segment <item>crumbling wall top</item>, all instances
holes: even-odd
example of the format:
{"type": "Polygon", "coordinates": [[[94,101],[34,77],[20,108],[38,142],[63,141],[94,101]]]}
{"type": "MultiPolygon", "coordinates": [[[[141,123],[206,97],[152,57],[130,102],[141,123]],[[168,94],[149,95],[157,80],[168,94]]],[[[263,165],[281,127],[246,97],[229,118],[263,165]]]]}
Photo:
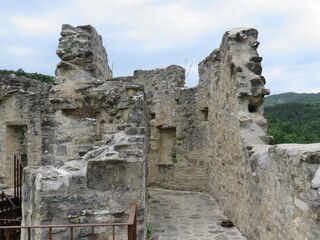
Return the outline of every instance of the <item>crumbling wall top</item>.
{"type": "Polygon", "coordinates": [[[89,25],[74,27],[65,23],[62,27],[61,36],[62,36],[59,40],[59,45],[56,54],[61,58],[61,62],[57,66],[56,75],[58,79],[56,79],[56,83],[60,83],[67,78],[66,73],[71,70],[83,70],[86,72],[90,73],[91,76],[102,80],[106,80],[112,77],[112,72],[108,64],[107,54],[105,48],[103,47],[102,40],[101,36],[96,32],[95,28],[89,25]]]}

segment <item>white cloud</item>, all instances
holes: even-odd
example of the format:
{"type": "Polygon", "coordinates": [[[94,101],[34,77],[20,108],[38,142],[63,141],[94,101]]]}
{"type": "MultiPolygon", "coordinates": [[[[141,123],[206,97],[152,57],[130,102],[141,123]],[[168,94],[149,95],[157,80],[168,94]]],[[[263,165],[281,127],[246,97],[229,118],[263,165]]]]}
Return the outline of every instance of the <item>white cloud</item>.
{"type": "Polygon", "coordinates": [[[74,7],[78,9],[76,12],[83,13],[87,20],[105,24],[114,24],[119,26],[118,31],[124,37],[142,41],[148,49],[159,49],[191,44],[198,40],[204,35],[210,32],[222,29],[227,30],[231,28],[242,26],[252,26],[261,27],[269,24],[268,21],[273,23],[268,29],[267,34],[273,37],[273,43],[268,45],[269,49],[275,51],[289,49],[293,49],[306,43],[310,46],[317,46],[320,33],[316,25],[320,20],[320,15],[316,13],[320,6],[320,2],[312,0],[305,0],[303,5],[298,0],[285,0],[281,1],[275,0],[251,0],[207,1],[185,0],[168,1],[150,0],[139,0],[97,1],[93,4],[88,0],[77,0],[74,7]]]}
{"type": "MultiPolygon", "coordinates": [[[[217,5],[209,1],[205,1],[205,4],[199,4],[199,1],[191,0],[161,1],[157,0],[149,1],[144,0],[134,1],[123,0],[115,1],[95,1],[95,4],[90,4],[90,0],[76,0],[73,7],[79,9],[75,12],[82,13],[84,18],[100,24],[118,26],[117,30],[120,36],[144,42],[148,49],[159,49],[191,44],[200,39],[203,35],[215,30],[224,28],[229,25],[238,26],[238,19],[247,19],[246,12],[239,9],[229,8],[224,5],[222,0],[217,5]]],[[[233,4],[237,1],[231,1],[233,4]]]]}
{"type": "Polygon", "coordinates": [[[28,36],[35,36],[49,34],[55,33],[60,30],[60,25],[59,25],[52,19],[45,17],[22,16],[21,16],[15,15],[10,18],[11,23],[13,24],[16,29],[17,30],[24,34],[28,36]]]}
{"type": "Polygon", "coordinates": [[[6,48],[6,52],[11,55],[18,57],[21,57],[30,55],[34,53],[35,52],[31,50],[33,49],[28,48],[12,46],[13,47],[6,48]]]}
{"type": "Polygon", "coordinates": [[[69,22],[78,25],[84,24],[101,25],[105,28],[114,27],[112,31],[119,36],[143,42],[146,48],[153,50],[192,44],[209,32],[243,26],[261,26],[268,25],[268,21],[273,21],[276,16],[284,21],[278,25],[276,21],[270,28],[266,27],[267,34],[273,37],[273,43],[267,45],[268,49],[275,51],[300,45],[305,41],[314,46],[318,42],[313,39],[319,39],[320,30],[314,25],[320,21],[320,15],[316,13],[320,6],[320,2],[313,0],[305,0],[303,5],[298,0],[223,0],[216,1],[196,0],[177,0],[173,1],[147,0],[73,0],[67,2],[59,8],[49,9],[40,16],[13,16],[11,19],[15,26],[26,34],[30,35],[51,33],[59,31],[62,22],[69,22]]]}
{"type": "Polygon", "coordinates": [[[272,94],[283,92],[319,92],[320,67],[320,62],[318,61],[313,63],[305,64],[301,63],[300,65],[288,65],[284,64],[281,66],[271,66],[266,69],[266,75],[265,75],[267,82],[267,87],[271,89],[272,94]]]}
{"type": "MultiPolygon", "coordinates": [[[[169,0],[57,0],[57,3],[49,8],[44,9],[37,14],[33,12],[23,11],[6,14],[10,16],[11,28],[4,26],[0,28],[0,35],[5,36],[3,28],[5,33],[14,34],[20,33],[21,38],[25,37],[37,39],[42,36],[54,34],[57,40],[62,23],[68,23],[74,25],[90,24],[96,27],[106,40],[111,36],[114,41],[125,39],[132,44],[120,46],[124,53],[131,48],[137,48],[137,43],[141,49],[141,57],[146,52],[160,54],[165,50],[174,52],[176,48],[187,46],[189,50],[183,56],[193,63],[200,60],[194,58],[195,54],[190,46],[200,45],[205,42],[208,47],[212,42],[212,48],[207,54],[217,46],[223,32],[236,27],[256,27],[259,31],[261,44],[259,51],[264,58],[263,65],[267,80],[272,85],[271,90],[282,91],[292,90],[294,85],[307,90],[316,89],[317,83],[309,80],[314,86],[303,88],[306,84],[300,84],[299,79],[304,76],[309,74],[304,71],[313,71],[313,76],[309,75],[309,79],[315,79],[319,80],[320,76],[314,58],[315,52],[320,52],[320,29],[317,25],[320,21],[320,0],[304,0],[302,4],[300,0],[169,0]],[[312,66],[314,67],[306,70],[301,66],[312,66]],[[219,39],[207,39],[209,35],[219,39]]],[[[197,78],[197,66],[193,66],[189,78],[197,78]]],[[[18,54],[27,54],[31,52],[20,50],[12,51],[18,54]]],[[[156,55],[153,61],[157,61],[156,55]]]]}
{"type": "Polygon", "coordinates": [[[264,37],[267,41],[264,43],[269,52],[272,52],[276,54],[289,55],[291,56],[303,52],[311,52],[316,49],[320,50],[320,47],[318,43],[320,40],[320,30],[317,26],[320,20],[320,16],[318,12],[320,8],[320,1],[305,0],[302,5],[301,1],[278,1],[272,0],[270,2],[270,6],[274,7],[274,10],[268,8],[268,6],[263,6],[266,11],[272,13],[277,13],[279,20],[274,21],[271,17],[270,20],[271,24],[267,22],[263,22],[264,37]]]}
{"type": "Polygon", "coordinates": [[[203,25],[200,15],[202,10],[192,9],[187,5],[180,1],[175,1],[163,3],[159,1],[132,1],[124,0],[108,2],[110,1],[98,1],[93,6],[88,8],[88,0],[81,0],[76,3],[77,7],[80,11],[85,11],[86,18],[100,23],[103,22],[107,25],[111,22],[113,24],[119,26],[118,30],[121,36],[144,42],[146,47],[149,49],[156,49],[188,44],[197,39],[203,30],[203,25]]]}
{"type": "Polygon", "coordinates": [[[4,28],[0,28],[0,36],[5,36],[6,32],[5,34],[5,29],[4,28]]]}

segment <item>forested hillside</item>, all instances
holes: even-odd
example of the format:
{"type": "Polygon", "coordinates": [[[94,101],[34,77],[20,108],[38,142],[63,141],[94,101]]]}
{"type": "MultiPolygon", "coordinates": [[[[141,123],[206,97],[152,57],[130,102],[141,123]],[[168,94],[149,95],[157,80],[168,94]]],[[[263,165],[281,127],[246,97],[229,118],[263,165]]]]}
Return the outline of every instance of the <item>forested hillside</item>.
{"type": "Polygon", "coordinates": [[[303,102],[305,103],[292,103],[278,104],[274,106],[265,107],[265,116],[268,120],[268,135],[274,136],[276,144],[283,143],[309,143],[320,142],[320,102],[309,103],[303,102]]]}
{"type": "Polygon", "coordinates": [[[266,107],[269,106],[273,106],[277,104],[290,103],[314,102],[319,102],[320,100],[320,93],[299,93],[289,92],[287,93],[277,94],[269,96],[265,98],[264,106],[266,107]]]}
{"type": "Polygon", "coordinates": [[[20,69],[16,71],[10,70],[0,70],[0,74],[7,75],[14,74],[18,76],[23,76],[32,79],[38,80],[42,82],[44,82],[52,86],[53,84],[53,78],[52,76],[36,73],[28,73],[23,70],[24,69],[20,69]]]}

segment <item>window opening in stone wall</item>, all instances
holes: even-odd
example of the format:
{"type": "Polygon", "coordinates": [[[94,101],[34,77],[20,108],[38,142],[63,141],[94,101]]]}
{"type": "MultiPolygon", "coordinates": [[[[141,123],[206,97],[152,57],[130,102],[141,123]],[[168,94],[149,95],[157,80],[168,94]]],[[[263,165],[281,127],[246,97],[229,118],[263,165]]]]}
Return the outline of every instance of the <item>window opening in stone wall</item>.
{"type": "Polygon", "coordinates": [[[168,164],[177,163],[177,158],[175,142],[176,142],[176,128],[159,128],[160,138],[160,164],[168,164]]]}
{"type": "Polygon", "coordinates": [[[206,122],[207,120],[208,122],[208,107],[206,107],[201,110],[200,111],[201,116],[201,120],[206,122]]]}
{"type": "Polygon", "coordinates": [[[248,110],[250,113],[254,113],[259,111],[259,107],[258,106],[249,104],[248,106],[248,110]]]}
{"type": "Polygon", "coordinates": [[[7,139],[6,143],[8,151],[6,155],[10,157],[14,155],[21,156],[22,162],[26,167],[27,165],[27,126],[25,125],[8,125],[7,128],[8,132],[7,139]]]}
{"type": "Polygon", "coordinates": [[[156,113],[155,112],[152,112],[150,113],[151,119],[156,119],[156,113]]]}

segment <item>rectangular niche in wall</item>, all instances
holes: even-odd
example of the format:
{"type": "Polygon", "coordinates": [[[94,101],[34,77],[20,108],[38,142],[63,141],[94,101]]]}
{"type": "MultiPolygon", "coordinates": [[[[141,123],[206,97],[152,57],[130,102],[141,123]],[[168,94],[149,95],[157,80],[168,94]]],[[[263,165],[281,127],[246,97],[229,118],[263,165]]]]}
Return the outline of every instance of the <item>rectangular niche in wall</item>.
{"type": "Polygon", "coordinates": [[[208,107],[204,107],[204,108],[200,110],[200,114],[201,118],[202,121],[207,122],[208,120],[208,107]]]}
{"type": "Polygon", "coordinates": [[[7,157],[12,158],[12,160],[14,155],[21,156],[21,160],[23,161],[24,166],[27,166],[27,125],[7,125],[7,131],[6,140],[5,142],[7,151],[6,152],[7,157]]]}
{"type": "Polygon", "coordinates": [[[177,161],[175,145],[176,139],[176,128],[161,128],[159,129],[160,135],[160,164],[169,164],[176,163],[177,161]]]}

